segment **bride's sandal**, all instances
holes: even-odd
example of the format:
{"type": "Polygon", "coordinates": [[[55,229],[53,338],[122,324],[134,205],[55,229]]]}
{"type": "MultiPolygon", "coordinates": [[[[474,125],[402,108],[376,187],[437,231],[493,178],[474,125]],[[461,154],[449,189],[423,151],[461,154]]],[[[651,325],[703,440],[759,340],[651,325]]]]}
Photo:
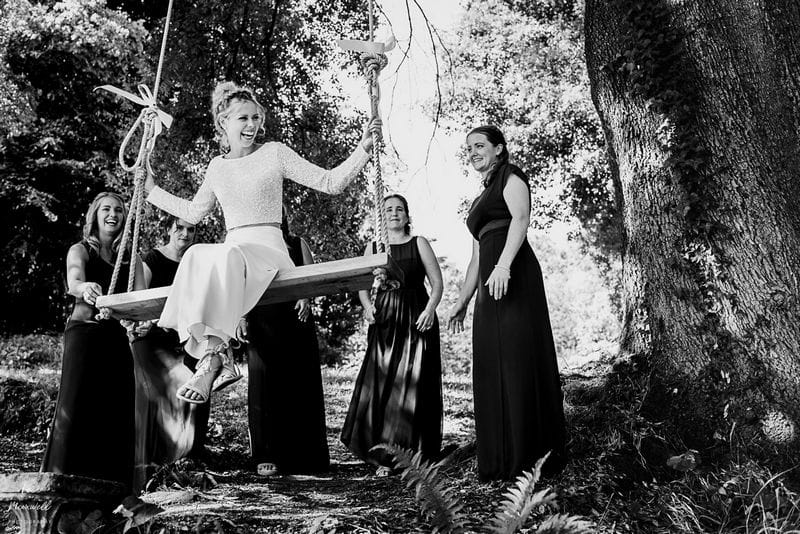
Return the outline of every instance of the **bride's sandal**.
{"type": "Polygon", "coordinates": [[[234,361],[231,348],[229,346],[226,351],[219,354],[222,361],[222,367],[218,377],[216,379],[213,384],[212,391],[217,392],[241,379],[243,375],[234,361]]]}
{"type": "Polygon", "coordinates": [[[209,401],[212,386],[222,367],[219,354],[215,349],[207,352],[199,362],[193,375],[186,383],[181,386],[176,394],[176,397],[188,403],[197,404],[203,404],[209,401]],[[190,392],[195,393],[196,396],[188,397],[185,395],[190,392]]]}

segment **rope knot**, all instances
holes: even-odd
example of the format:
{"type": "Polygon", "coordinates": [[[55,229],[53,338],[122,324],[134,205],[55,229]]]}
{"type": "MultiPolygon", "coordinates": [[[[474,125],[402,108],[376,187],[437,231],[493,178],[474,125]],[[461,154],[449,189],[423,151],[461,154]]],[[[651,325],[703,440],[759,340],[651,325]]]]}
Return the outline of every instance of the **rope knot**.
{"type": "Polygon", "coordinates": [[[159,114],[160,110],[156,105],[150,105],[150,106],[143,108],[141,112],[141,116],[146,123],[154,123],[158,122],[160,126],[161,123],[159,114]]]}
{"type": "Polygon", "coordinates": [[[360,57],[360,64],[366,76],[376,75],[379,74],[382,69],[388,65],[388,57],[383,53],[363,52],[360,57]]]}
{"type": "MultiPolygon", "coordinates": [[[[129,215],[126,221],[119,249],[125,251],[132,233],[132,254],[137,253],[141,219],[144,198],[144,182],[147,170],[151,172],[150,156],[154,148],[156,139],[165,127],[170,128],[172,121],[172,117],[158,108],[156,98],[146,85],[138,85],[139,96],[110,85],[98,87],[120,96],[143,107],[135,122],[126,135],[118,151],[118,160],[122,168],[128,172],[134,172],[134,188],[129,215]],[[124,158],[127,147],[141,125],[143,129],[136,158],[132,165],[127,165],[124,158]]],[[[122,253],[119,253],[111,278],[109,295],[114,292],[121,269],[122,253]]],[[[133,260],[129,269],[127,291],[133,291],[135,270],[133,260]]],[[[112,311],[106,308],[100,308],[96,319],[108,319],[112,317],[112,311]]]]}

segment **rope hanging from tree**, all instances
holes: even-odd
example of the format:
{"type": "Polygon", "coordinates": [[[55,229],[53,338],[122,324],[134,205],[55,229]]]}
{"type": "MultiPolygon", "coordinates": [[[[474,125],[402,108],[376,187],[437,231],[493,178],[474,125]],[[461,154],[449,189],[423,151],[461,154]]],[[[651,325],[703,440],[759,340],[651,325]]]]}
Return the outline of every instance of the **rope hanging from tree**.
{"type": "MultiPolygon", "coordinates": [[[[378,81],[380,72],[389,63],[386,53],[396,46],[393,36],[386,43],[376,42],[374,32],[374,0],[369,0],[369,41],[349,40],[339,40],[338,45],[345,50],[360,52],[360,64],[367,80],[368,92],[371,110],[371,120],[380,117],[379,105],[380,101],[380,87],[378,81]]],[[[373,131],[372,165],[368,174],[372,186],[375,217],[375,241],[379,252],[391,253],[388,237],[388,228],[385,213],[382,207],[386,190],[383,182],[380,155],[383,148],[383,140],[381,131],[373,131]]],[[[371,292],[373,302],[378,289],[384,289],[390,285],[395,285],[389,280],[385,269],[376,269],[374,281],[371,292]]]]}
{"type": "MultiPolygon", "coordinates": [[[[135,275],[135,256],[139,247],[140,225],[144,202],[144,183],[147,172],[152,172],[150,158],[155,146],[156,139],[164,127],[169,128],[172,122],[172,117],[158,108],[157,99],[162,72],[173,4],[173,0],[169,0],[153,92],[145,85],[138,85],[139,96],[110,85],[104,85],[99,88],[121,96],[143,107],[139,116],[124,138],[118,153],[118,161],[125,172],[134,172],[134,187],[129,214],[124,229],[109,288],[108,295],[113,294],[123,262],[124,252],[128,247],[128,241],[131,240],[130,248],[131,252],[130,258],[127,288],[128,293],[133,290],[135,275]],[[140,144],[136,159],[132,165],[127,165],[125,161],[125,153],[135,133],[139,130],[141,125],[142,129],[140,144]]],[[[106,307],[99,310],[98,318],[110,319],[111,313],[106,307]]]]}
{"type": "MultiPolygon", "coordinates": [[[[173,5],[173,0],[169,0],[153,92],[143,85],[138,86],[139,96],[110,85],[105,85],[98,88],[106,90],[142,106],[141,113],[125,137],[119,151],[119,161],[123,169],[134,174],[134,189],[131,201],[131,209],[121,238],[120,251],[126,251],[129,239],[132,259],[127,288],[128,293],[133,292],[135,272],[133,257],[138,249],[141,214],[144,202],[144,182],[148,172],[152,172],[150,160],[157,136],[172,124],[172,117],[158,108],[157,99],[173,5]],[[141,125],[143,129],[137,158],[132,165],[126,165],[124,156],[129,144],[141,125]]],[[[368,82],[372,119],[379,117],[379,106],[380,94],[378,80],[380,72],[388,63],[385,53],[396,46],[393,36],[387,43],[374,42],[374,30],[373,1],[369,0],[370,41],[339,40],[341,48],[361,53],[360,62],[368,82]]],[[[380,153],[383,147],[381,131],[372,131],[373,143],[372,166],[369,173],[373,188],[375,213],[375,239],[380,251],[390,256],[387,224],[382,204],[385,193],[380,162],[380,153]]],[[[110,306],[115,306],[113,312],[117,314],[129,304],[135,309],[137,304],[146,301],[136,297],[124,299],[128,304],[122,304],[111,299],[121,269],[123,254],[119,253],[115,265],[108,295],[100,298],[108,300],[110,306]]],[[[379,289],[399,286],[399,282],[388,279],[387,269],[379,266],[373,272],[372,296],[379,289]]],[[[98,318],[110,318],[113,310],[101,304],[98,318]]]]}

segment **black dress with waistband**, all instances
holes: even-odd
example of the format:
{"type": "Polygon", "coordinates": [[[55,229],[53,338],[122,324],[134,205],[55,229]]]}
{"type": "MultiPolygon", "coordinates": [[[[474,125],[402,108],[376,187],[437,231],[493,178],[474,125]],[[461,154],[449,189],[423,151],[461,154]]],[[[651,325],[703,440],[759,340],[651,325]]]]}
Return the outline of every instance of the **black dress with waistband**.
{"type": "Polygon", "coordinates": [[[370,451],[375,445],[386,443],[421,451],[424,459],[433,460],[439,455],[442,436],[443,407],[439,325],[437,318],[429,330],[420,333],[415,323],[430,299],[425,286],[426,271],[419,252],[417,238],[413,237],[406,243],[390,245],[392,258],[403,272],[403,284],[399,287],[378,291],[375,301],[375,321],[368,328],[366,353],[356,381],[347,415],[342,429],[341,440],[354,453],[368,462],[391,466],[391,461],[383,451],[370,451]]]}
{"type": "MultiPolygon", "coordinates": [[[[256,307],[247,315],[248,329],[248,416],[252,463],[275,463],[281,473],[312,473],[329,469],[329,454],[319,350],[313,315],[304,322],[298,319],[294,301],[256,307]]],[[[295,265],[303,265],[301,238],[285,234],[285,239],[290,256],[295,265]]]]}
{"type": "Polygon", "coordinates": [[[484,480],[511,479],[534,466],[536,461],[550,450],[551,456],[543,470],[548,475],[560,470],[565,460],[565,428],[560,380],[541,271],[538,261],[526,238],[513,260],[507,294],[498,301],[491,297],[485,284],[504,248],[509,224],[495,221],[509,221],[511,216],[502,191],[512,173],[528,184],[527,176],[518,168],[507,164],[498,171],[471,207],[467,220],[468,229],[479,242],[479,278],[473,323],[473,359],[474,405],[479,477],[484,480]]]}
{"type": "MultiPolygon", "coordinates": [[[[132,357],[125,330],[116,320],[95,320],[97,309],[76,298],[72,315],[66,326],[60,385],[54,417],[41,471],[84,476],[120,482],[130,489],[133,471],[134,445],[134,377],[132,357]]],[[[114,267],[101,258],[87,243],[81,242],[88,254],[85,270],[86,281],[100,284],[104,294],[107,294],[114,267]]],[[[126,291],[128,263],[120,273],[115,292],[126,291]]]]}
{"type": "MultiPolygon", "coordinates": [[[[209,403],[197,405],[184,402],[176,397],[177,390],[192,377],[192,370],[186,363],[196,364],[194,358],[185,358],[176,331],[162,329],[154,325],[147,334],[132,343],[136,381],[135,408],[136,425],[134,491],[143,490],[147,480],[157,467],[174,461],[193,452],[201,454],[209,416],[209,403]]],[[[154,248],[141,258],[151,271],[150,288],[162,287],[171,285],[179,264],[154,248]]]]}

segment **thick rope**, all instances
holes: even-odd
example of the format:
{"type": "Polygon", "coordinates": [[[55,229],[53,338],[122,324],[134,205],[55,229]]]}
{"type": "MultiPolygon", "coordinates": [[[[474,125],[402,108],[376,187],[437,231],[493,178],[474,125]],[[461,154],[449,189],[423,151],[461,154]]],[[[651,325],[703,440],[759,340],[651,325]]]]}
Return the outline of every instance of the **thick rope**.
{"type": "MultiPolygon", "coordinates": [[[[146,105],[124,138],[118,153],[118,160],[122,168],[128,172],[134,172],[134,186],[129,213],[126,221],[109,288],[108,295],[114,294],[124,258],[124,253],[128,248],[128,240],[131,239],[127,288],[128,293],[134,289],[136,267],[144,199],[144,185],[146,173],[152,173],[150,158],[155,146],[155,142],[162,129],[162,124],[169,128],[172,119],[157,108],[157,96],[162,74],[173,4],[173,0],[169,0],[154,87],[152,94],[146,86],[139,86],[140,98],[110,86],[102,87],[133,101],[146,105]],[[127,165],[125,161],[125,153],[135,133],[141,125],[143,129],[140,144],[136,159],[132,165],[127,165]]],[[[111,310],[102,307],[97,315],[97,319],[107,319],[111,317],[111,310]]]]}
{"type": "MultiPolygon", "coordinates": [[[[380,157],[383,147],[383,141],[381,132],[373,130],[372,165],[372,170],[371,174],[373,185],[375,217],[375,239],[381,252],[391,253],[388,241],[388,228],[384,210],[382,209],[383,199],[386,193],[382,177],[382,171],[380,157]]],[[[360,59],[361,64],[368,82],[368,90],[371,106],[371,115],[373,119],[379,116],[380,91],[378,81],[379,72],[389,63],[385,54],[363,53],[360,59]]]]}
{"type": "MultiPolygon", "coordinates": [[[[136,255],[140,232],[141,214],[143,210],[144,198],[144,183],[146,172],[151,172],[149,159],[154,143],[154,113],[145,113],[149,110],[143,111],[133,128],[138,128],[142,115],[145,115],[143,131],[136,163],[130,168],[124,164],[123,155],[131,136],[131,131],[126,137],[120,149],[119,157],[123,166],[127,171],[134,170],[134,189],[131,199],[131,205],[125,225],[107,294],[114,294],[124,258],[124,251],[128,250],[128,241],[132,238],[127,287],[127,291],[132,291],[134,287],[136,255]]],[[[100,308],[97,319],[107,319],[111,317],[110,309],[100,308]]]]}
{"type": "MultiPolygon", "coordinates": [[[[382,171],[380,157],[383,147],[382,135],[380,131],[373,131],[372,168],[369,174],[373,188],[373,199],[375,219],[375,239],[377,251],[391,255],[391,250],[388,237],[388,229],[383,202],[386,192],[382,177],[382,171]]],[[[368,82],[368,92],[371,104],[371,115],[373,119],[379,116],[380,91],[378,81],[380,71],[389,63],[386,55],[382,53],[363,53],[360,58],[360,62],[368,82]]],[[[370,300],[374,307],[378,291],[400,287],[399,281],[389,279],[386,269],[378,268],[373,272],[374,278],[370,293],[370,300]]]]}

